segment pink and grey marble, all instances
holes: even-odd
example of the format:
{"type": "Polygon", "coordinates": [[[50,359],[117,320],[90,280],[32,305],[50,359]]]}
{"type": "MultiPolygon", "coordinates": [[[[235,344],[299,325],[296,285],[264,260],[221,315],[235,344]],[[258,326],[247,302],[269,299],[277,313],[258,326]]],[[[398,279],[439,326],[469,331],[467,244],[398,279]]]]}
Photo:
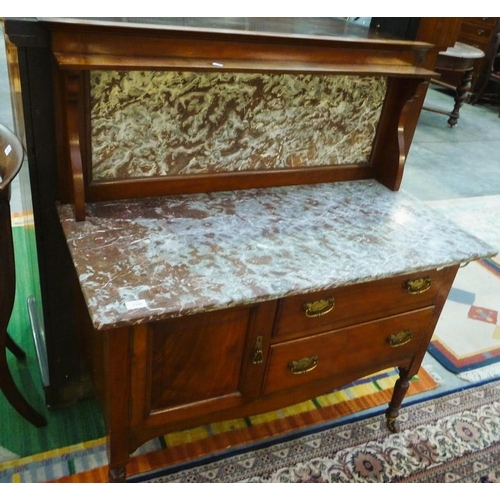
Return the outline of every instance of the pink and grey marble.
{"type": "Polygon", "coordinates": [[[90,75],[91,110],[92,175],[94,181],[160,176],[184,175],[353,164],[368,162],[387,88],[386,78],[345,75],[315,75],[156,71],[92,71],[90,75]]]}
{"type": "Polygon", "coordinates": [[[59,206],[60,218],[94,326],[99,329],[135,324],[255,302],[446,266],[494,255],[495,251],[482,241],[464,231],[404,191],[393,192],[373,180],[285,187],[93,203],[87,203],[87,221],[75,222],[71,205],[59,206]]]}

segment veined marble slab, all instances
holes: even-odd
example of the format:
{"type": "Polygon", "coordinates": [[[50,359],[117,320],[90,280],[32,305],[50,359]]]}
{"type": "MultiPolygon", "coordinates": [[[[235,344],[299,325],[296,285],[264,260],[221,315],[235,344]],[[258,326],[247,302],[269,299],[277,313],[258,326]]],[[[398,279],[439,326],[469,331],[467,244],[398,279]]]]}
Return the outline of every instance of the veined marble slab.
{"type": "Polygon", "coordinates": [[[206,174],[225,172],[264,170],[333,165],[357,164],[368,162],[387,88],[387,78],[346,75],[315,75],[156,71],[92,71],[90,75],[91,101],[92,181],[161,176],[206,174]]]}
{"type": "Polygon", "coordinates": [[[495,251],[482,241],[464,231],[406,192],[394,192],[372,180],[172,196],[124,201],[87,203],[87,221],[75,222],[71,205],[59,206],[60,217],[94,327],[103,329],[207,311],[399,275],[405,273],[442,267],[494,255],[495,251]]]}

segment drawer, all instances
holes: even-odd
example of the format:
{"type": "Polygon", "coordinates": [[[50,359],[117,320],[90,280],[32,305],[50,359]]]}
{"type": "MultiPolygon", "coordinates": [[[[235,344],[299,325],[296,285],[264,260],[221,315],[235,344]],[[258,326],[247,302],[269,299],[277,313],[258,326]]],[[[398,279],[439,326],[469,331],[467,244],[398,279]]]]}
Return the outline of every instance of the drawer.
{"type": "Polygon", "coordinates": [[[427,332],[433,311],[432,306],[415,312],[402,314],[388,318],[317,335],[304,339],[298,339],[271,345],[263,393],[268,394],[329,378],[349,373],[358,374],[369,374],[386,367],[395,366],[403,360],[410,359],[421,347],[421,341],[427,332]]]}
{"type": "Polygon", "coordinates": [[[463,22],[460,31],[460,36],[471,36],[475,38],[477,37],[481,39],[489,40],[493,34],[494,25],[490,25],[482,24],[482,25],[465,22],[463,22]]]}
{"type": "Polygon", "coordinates": [[[465,23],[466,24],[475,24],[481,26],[489,26],[494,28],[497,22],[498,18],[494,17],[465,17],[462,22],[461,29],[461,31],[465,23]]]}
{"type": "Polygon", "coordinates": [[[278,337],[285,337],[294,338],[331,330],[349,325],[389,316],[398,313],[433,305],[447,272],[446,269],[418,273],[333,289],[304,295],[289,297],[281,300],[278,309],[273,336],[278,337]]]}

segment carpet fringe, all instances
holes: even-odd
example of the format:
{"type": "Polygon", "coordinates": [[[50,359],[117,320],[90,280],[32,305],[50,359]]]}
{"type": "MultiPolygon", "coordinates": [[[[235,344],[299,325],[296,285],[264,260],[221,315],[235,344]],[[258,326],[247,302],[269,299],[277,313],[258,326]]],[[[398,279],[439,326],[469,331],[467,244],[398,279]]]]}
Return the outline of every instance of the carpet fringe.
{"type": "Polygon", "coordinates": [[[500,377],[500,363],[496,363],[491,365],[473,370],[456,374],[456,376],[462,380],[469,382],[478,382],[486,380],[490,378],[500,377]]]}

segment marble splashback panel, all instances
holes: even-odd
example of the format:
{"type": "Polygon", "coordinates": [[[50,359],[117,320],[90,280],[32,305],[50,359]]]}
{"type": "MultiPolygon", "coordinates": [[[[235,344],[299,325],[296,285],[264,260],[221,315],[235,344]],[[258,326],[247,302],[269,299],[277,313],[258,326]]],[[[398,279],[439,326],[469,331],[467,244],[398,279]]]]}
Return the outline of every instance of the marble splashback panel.
{"type": "Polygon", "coordinates": [[[369,159],[387,88],[387,80],[382,77],[366,77],[347,75],[312,75],[155,71],[92,71],[90,75],[91,110],[92,175],[94,181],[148,177],[247,171],[364,163],[369,159]]]}

